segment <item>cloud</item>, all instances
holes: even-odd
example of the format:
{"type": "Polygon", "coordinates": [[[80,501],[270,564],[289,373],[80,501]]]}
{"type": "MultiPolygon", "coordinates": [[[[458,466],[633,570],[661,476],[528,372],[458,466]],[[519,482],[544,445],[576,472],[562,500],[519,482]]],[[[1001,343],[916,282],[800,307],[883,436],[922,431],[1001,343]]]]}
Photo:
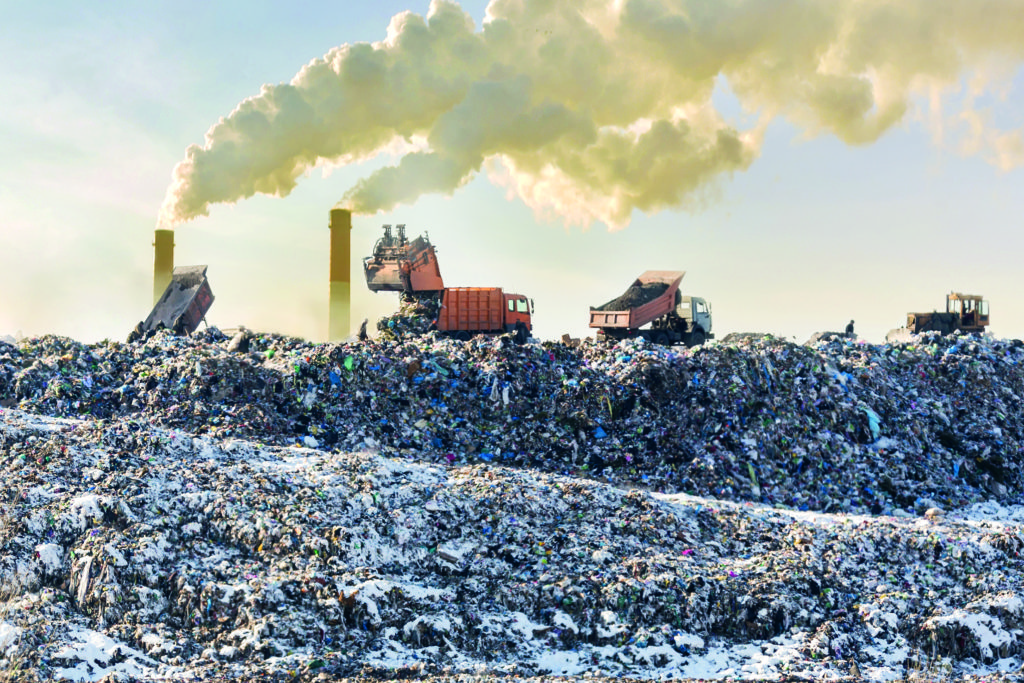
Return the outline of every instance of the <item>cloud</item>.
{"type": "MultiPolygon", "coordinates": [[[[781,116],[811,135],[830,134],[851,145],[870,144],[905,119],[922,97],[934,110],[927,123],[936,140],[948,136],[943,99],[971,77],[976,91],[980,74],[1011,73],[1024,62],[1024,0],[491,0],[481,31],[456,3],[434,0],[425,18],[407,11],[393,17],[384,42],[343,45],[304,66],[289,84],[268,85],[215,124],[175,169],[160,221],[171,225],[207,214],[211,204],[235,202],[259,193],[286,197],[303,175],[316,166],[345,164],[386,153],[404,140],[409,150],[398,161],[359,180],[340,202],[359,213],[385,211],[427,193],[452,193],[482,170],[539,213],[586,225],[598,220],[614,228],[628,224],[632,213],[699,206],[729,174],[746,169],[759,156],[764,128],[781,116]],[[717,80],[724,80],[746,110],[759,114],[753,129],[739,130],[712,106],[717,80]]],[[[969,103],[956,116],[968,130],[960,145],[1005,170],[1024,164],[1020,131],[994,131],[969,103]]]]}

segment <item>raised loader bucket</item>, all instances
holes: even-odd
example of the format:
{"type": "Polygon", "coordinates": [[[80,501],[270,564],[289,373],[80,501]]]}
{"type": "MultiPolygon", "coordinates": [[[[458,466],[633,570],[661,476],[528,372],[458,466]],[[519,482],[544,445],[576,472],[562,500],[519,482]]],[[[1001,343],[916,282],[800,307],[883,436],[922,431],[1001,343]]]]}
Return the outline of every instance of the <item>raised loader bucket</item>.
{"type": "Polygon", "coordinates": [[[386,291],[403,291],[405,288],[402,283],[398,261],[386,262],[374,262],[370,256],[364,260],[364,272],[368,289],[373,292],[386,291]]]}
{"type": "Polygon", "coordinates": [[[364,270],[367,286],[370,291],[419,292],[441,291],[444,287],[434,249],[428,238],[420,236],[408,242],[405,236],[404,226],[399,225],[397,237],[392,235],[391,226],[384,226],[384,235],[375,245],[373,255],[363,259],[364,270]]]}

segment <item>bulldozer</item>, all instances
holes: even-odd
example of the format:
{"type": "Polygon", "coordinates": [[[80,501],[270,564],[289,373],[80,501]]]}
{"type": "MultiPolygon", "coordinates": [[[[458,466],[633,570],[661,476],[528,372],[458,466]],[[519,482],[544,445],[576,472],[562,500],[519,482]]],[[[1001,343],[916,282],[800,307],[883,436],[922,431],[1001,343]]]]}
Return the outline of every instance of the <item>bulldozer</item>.
{"type": "Polygon", "coordinates": [[[439,295],[444,288],[434,247],[426,234],[410,241],[406,236],[404,224],[398,224],[394,232],[391,225],[383,225],[384,234],[375,244],[372,255],[364,258],[363,264],[367,287],[374,292],[386,291],[401,292],[403,297],[427,297],[439,295]]]}
{"type": "MultiPolygon", "coordinates": [[[[946,296],[946,308],[944,312],[937,311],[922,313],[908,313],[905,331],[910,334],[925,332],[938,332],[944,335],[959,331],[967,333],[982,333],[989,324],[989,307],[983,296],[952,292],[946,296]]],[[[898,333],[904,330],[893,330],[898,333]]]]}

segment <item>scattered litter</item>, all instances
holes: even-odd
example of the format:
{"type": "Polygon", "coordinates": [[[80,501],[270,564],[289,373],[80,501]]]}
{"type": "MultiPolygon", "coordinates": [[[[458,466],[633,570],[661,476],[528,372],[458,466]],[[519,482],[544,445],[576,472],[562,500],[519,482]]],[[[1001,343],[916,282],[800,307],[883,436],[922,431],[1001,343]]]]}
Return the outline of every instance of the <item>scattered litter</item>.
{"type": "Polygon", "coordinates": [[[1023,476],[1016,466],[1024,434],[1024,351],[1018,343],[976,337],[919,335],[908,344],[874,346],[844,338],[802,346],[769,337],[750,337],[691,350],[627,341],[614,345],[510,342],[500,337],[458,341],[403,330],[396,338],[321,345],[249,331],[247,350],[213,327],[182,338],[162,330],[143,342],[84,344],[53,336],[0,343],[0,460],[5,505],[0,527],[0,581],[7,601],[0,622],[0,670],[16,665],[24,680],[210,678],[315,680],[317,676],[602,676],[642,678],[896,679],[915,672],[1011,679],[1024,662],[1021,551],[1024,547],[1023,476]]]}

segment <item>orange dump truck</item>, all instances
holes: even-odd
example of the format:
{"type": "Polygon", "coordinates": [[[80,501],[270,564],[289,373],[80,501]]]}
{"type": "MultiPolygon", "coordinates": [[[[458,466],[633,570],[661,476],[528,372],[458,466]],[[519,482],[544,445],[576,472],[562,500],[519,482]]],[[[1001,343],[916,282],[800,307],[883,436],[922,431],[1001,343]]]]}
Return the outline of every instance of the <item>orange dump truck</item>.
{"type": "Polygon", "coordinates": [[[638,337],[660,344],[669,345],[681,342],[689,346],[698,346],[713,338],[710,306],[703,298],[683,295],[678,289],[686,271],[652,271],[643,272],[622,295],[602,305],[590,309],[590,328],[597,328],[597,341],[616,340],[638,337]]]}
{"type": "Polygon", "coordinates": [[[441,306],[435,323],[436,329],[457,339],[468,340],[473,334],[490,333],[512,333],[517,343],[524,343],[532,331],[531,302],[523,295],[505,292],[500,288],[454,287],[444,289],[442,293],[441,306]]]}

